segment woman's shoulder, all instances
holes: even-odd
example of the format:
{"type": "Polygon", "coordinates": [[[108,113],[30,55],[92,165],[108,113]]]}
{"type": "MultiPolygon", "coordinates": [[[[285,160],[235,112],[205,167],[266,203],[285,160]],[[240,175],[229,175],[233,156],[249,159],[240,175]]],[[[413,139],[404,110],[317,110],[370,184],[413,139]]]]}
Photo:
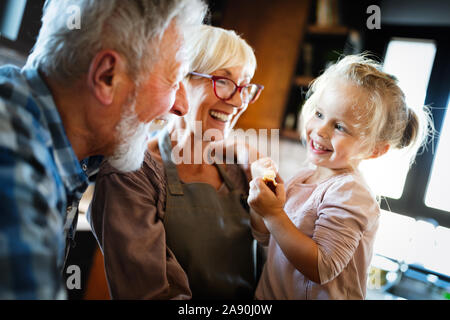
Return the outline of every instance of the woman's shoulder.
{"type": "Polygon", "coordinates": [[[232,181],[236,184],[235,187],[245,190],[248,190],[249,188],[247,177],[244,169],[243,169],[241,165],[237,164],[226,164],[225,167],[226,172],[230,179],[232,181]]]}
{"type": "Polygon", "coordinates": [[[101,181],[112,179],[123,182],[128,181],[137,187],[144,188],[151,187],[159,190],[165,183],[165,175],[163,165],[154,159],[151,152],[147,151],[144,156],[144,160],[140,169],[130,172],[123,172],[115,168],[105,159],[101,165],[97,176],[97,180],[103,180],[101,181]]]}

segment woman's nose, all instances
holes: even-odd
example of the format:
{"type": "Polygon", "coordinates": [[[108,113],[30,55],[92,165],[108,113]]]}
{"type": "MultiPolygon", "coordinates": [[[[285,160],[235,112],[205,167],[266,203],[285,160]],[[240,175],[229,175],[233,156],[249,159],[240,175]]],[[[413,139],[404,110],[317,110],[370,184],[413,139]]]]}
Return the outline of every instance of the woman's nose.
{"type": "Polygon", "coordinates": [[[246,104],[242,98],[242,95],[240,91],[238,90],[237,90],[231,99],[226,101],[229,105],[230,104],[239,109],[246,107],[247,103],[246,104]]]}
{"type": "Polygon", "coordinates": [[[175,101],[170,111],[170,112],[179,116],[184,116],[189,110],[189,105],[187,97],[185,85],[181,81],[179,84],[179,88],[176,93],[175,101]]]}

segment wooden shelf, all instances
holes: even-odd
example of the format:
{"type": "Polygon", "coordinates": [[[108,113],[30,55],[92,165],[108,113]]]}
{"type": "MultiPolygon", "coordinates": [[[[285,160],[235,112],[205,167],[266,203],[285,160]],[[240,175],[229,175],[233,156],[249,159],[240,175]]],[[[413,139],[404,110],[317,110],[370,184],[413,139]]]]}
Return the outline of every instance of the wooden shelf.
{"type": "Polygon", "coordinates": [[[341,35],[343,36],[348,34],[350,30],[348,27],[339,25],[333,26],[310,25],[309,25],[307,28],[307,32],[310,34],[323,35],[341,35]]]}
{"type": "Polygon", "coordinates": [[[298,141],[300,141],[300,135],[298,131],[296,130],[281,129],[280,134],[280,136],[286,138],[298,141]]]}
{"type": "Polygon", "coordinates": [[[294,79],[294,83],[298,86],[304,87],[308,87],[311,82],[315,79],[314,77],[304,76],[296,76],[294,79]]]}
{"type": "Polygon", "coordinates": [[[265,88],[258,100],[242,114],[237,123],[237,127],[258,129],[263,128],[280,128],[283,118],[286,102],[293,85],[293,73],[298,62],[299,49],[302,45],[305,31],[307,24],[311,0],[285,1],[274,1],[268,0],[260,1],[225,0],[227,1],[216,1],[223,13],[219,27],[234,30],[255,50],[258,66],[252,82],[264,84],[265,88]]]}

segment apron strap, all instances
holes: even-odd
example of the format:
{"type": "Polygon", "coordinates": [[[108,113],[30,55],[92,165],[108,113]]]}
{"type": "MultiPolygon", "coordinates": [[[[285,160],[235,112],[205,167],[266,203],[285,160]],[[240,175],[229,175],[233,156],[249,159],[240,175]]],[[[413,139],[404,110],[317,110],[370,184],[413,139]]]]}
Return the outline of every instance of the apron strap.
{"type": "Polygon", "coordinates": [[[234,184],[229,177],[224,168],[224,167],[216,163],[214,163],[226,185],[230,192],[235,190],[235,186],[234,184]]]}
{"type": "Polygon", "coordinates": [[[160,152],[168,181],[168,185],[169,191],[172,195],[182,195],[184,194],[178,174],[176,166],[171,160],[172,148],[170,137],[167,128],[163,128],[159,135],[158,139],[158,143],[160,152]]]}
{"type": "MultiPolygon", "coordinates": [[[[160,133],[158,138],[158,142],[160,153],[162,158],[168,181],[168,186],[169,190],[172,195],[184,195],[182,187],[178,174],[176,166],[171,159],[172,147],[169,133],[165,127],[160,133]]],[[[235,186],[222,166],[214,163],[226,185],[230,192],[231,191],[235,190],[235,186]]]]}

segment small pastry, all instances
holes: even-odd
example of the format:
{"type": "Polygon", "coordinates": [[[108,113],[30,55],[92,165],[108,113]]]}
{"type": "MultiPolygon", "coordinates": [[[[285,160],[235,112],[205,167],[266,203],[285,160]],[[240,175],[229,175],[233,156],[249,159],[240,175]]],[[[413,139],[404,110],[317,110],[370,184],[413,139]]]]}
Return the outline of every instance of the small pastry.
{"type": "Polygon", "coordinates": [[[273,166],[268,167],[266,166],[262,166],[261,163],[266,163],[268,162],[264,159],[259,159],[261,160],[255,161],[251,166],[251,168],[252,178],[261,177],[268,187],[275,193],[277,183],[275,179],[277,174],[276,173],[276,172],[273,168],[273,166]]]}
{"type": "Polygon", "coordinates": [[[276,193],[276,189],[277,183],[275,180],[276,176],[276,174],[273,170],[267,169],[262,179],[266,184],[272,191],[272,192],[276,193]]]}

